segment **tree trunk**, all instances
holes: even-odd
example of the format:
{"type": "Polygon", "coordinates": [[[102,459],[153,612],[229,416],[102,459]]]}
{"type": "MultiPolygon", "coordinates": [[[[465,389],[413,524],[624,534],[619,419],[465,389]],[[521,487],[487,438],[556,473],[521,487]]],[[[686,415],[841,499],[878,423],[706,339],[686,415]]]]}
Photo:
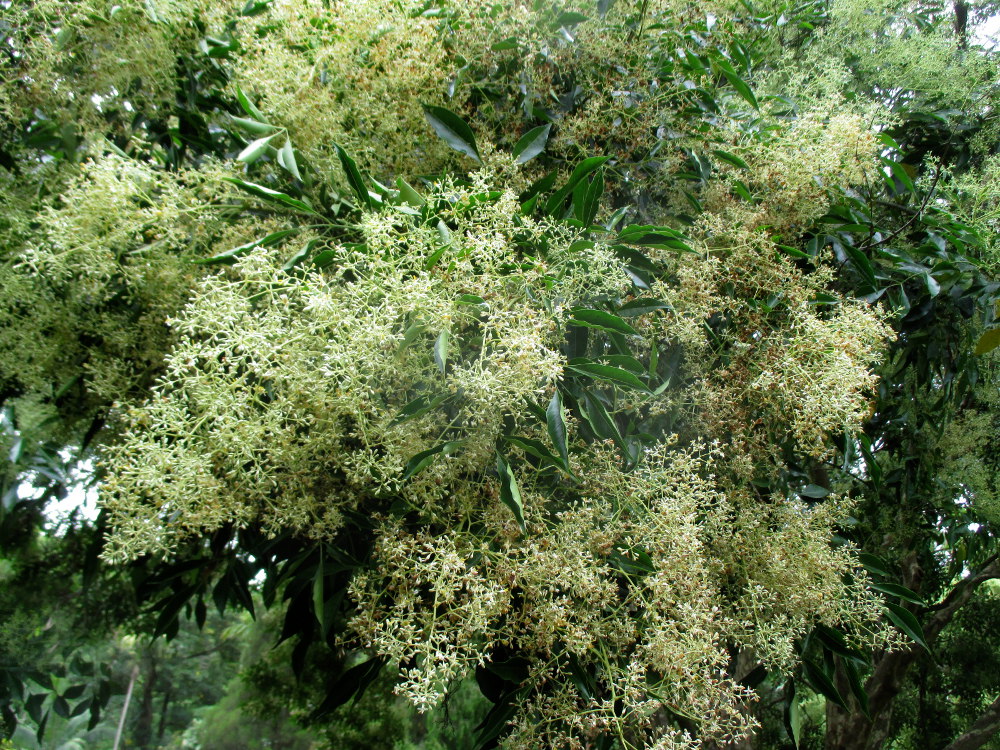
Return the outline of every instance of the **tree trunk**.
{"type": "MultiPolygon", "coordinates": [[[[865,686],[869,697],[869,707],[873,720],[869,720],[857,705],[849,712],[828,704],[825,750],[880,750],[888,735],[893,702],[901,690],[906,673],[924,654],[922,647],[914,645],[910,648],[875,656],[874,669],[865,686]]],[[[923,628],[925,642],[932,645],[957,612],[970,600],[978,587],[985,582],[1000,577],[1000,556],[994,555],[987,560],[977,573],[960,581],[939,604],[924,609],[923,628]]],[[[912,554],[903,564],[903,583],[918,592],[922,573],[912,554]]],[[[839,688],[846,695],[846,688],[839,688]]]]}

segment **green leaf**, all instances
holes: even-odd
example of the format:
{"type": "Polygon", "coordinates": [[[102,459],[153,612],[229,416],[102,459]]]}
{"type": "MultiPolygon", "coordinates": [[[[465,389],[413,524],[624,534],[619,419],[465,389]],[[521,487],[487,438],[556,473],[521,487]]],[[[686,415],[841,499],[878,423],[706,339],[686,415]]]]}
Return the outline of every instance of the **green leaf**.
{"type": "Polygon", "coordinates": [[[407,464],[401,479],[404,481],[409,479],[425,469],[433,460],[435,456],[442,453],[448,455],[458,449],[464,442],[464,440],[444,442],[432,448],[421,452],[412,457],[407,464]]]}
{"type": "Polygon", "coordinates": [[[435,396],[422,396],[415,399],[404,406],[392,421],[389,426],[394,426],[402,423],[408,420],[417,418],[431,411],[449,398],[448,394],[440,394],[435,396]]]}
{"type": "Polygon", "coordinates": [[[717,66],[724,76],[733,87],[755,110],[759,110],[759,104],[750,86],[738,75],[733,67],[727,60],[720,60],[715,61],[717,66]]]}
{"type": "Polygon", "coordinates": [[[599,439],[612,439],[623,453],[626,445],[617,425],[600,400],[595,394],[585,391],[583,395],[584,403],[580,404],[581,415],[590,427],[595,436],[599,439]]]}
{"type": "Polygon", "coordinates": [[[515,158],[516,163],[523,164],[529,161],[540,154],[544,150],[551,128],[551,124],[546,124],[532,129],[523,135],[515,145],[511,153],[515,158]]]}
{"type": "Polygon", "coordinates": [[[267,151],[270,146],[270,142],[276,134],[272,134],[255,140],[248,144],[237,156],[237,160],[249,164],[253,163],[258,159],[267,151]]]}
{"type": "Polygon", "coordinates": [[[283,193],[264,186],[231,177],[222,178],[254,196],[271,203],[283,205],[313,215],[318,215],[307,203],[283,193]]]}
{"type": "Polygon", "coordinates": [[[560,212],[566,199],[581,181],[608,161],[612,157],[590,157],[582,161],[574,170],[566,184],[552,195],[545,204],[545,213],[553,216],[560,212]]]}
{"type": "Polygon", "coordinates": [[[493,51],[502,51],[516,49],[519,47],[519,43],[516,37],[509,37],[501,41],[493,44],[489,47],[493,51]]]}
{"type": "Polygon", "coordinates": [[[748,170],[749,167],[745,161],[732,153],[720,150],[713,150],[712,152],[718,159],[744,170],[748,170]]]}
{"type": "Polygon", "coordinates": [[[921,625],[915,615],[901,606],[891,603],[887,603],[885,612],[891,622],[914,641],[928,651],[931,651],[924,639],[921,625]]]}
{"type": "Polygon", "coordinates": [[[671,249],[691,253],[695,252],[686,242],[687,238],[681,233],[667,227],[646,225],[629,225],[619,233],[617,241],[624,244],[664,249],[671,249]]]}
{"type": "Polygon", "coordinates": [[[986,331],[980,338],[974,350],[974,355],[981,355],[989,353],[1000,346],[1000,328],[995,328],[986,331]]]}
{"type": "Polygon", "coordinates": [[[815,484],[811,484],[798,491],[799,495],[815,499],[820,499],[829,496],[830,492],[828,489],[815,484]]]}
{"type": "Polygon", "coordinates": [[[206,259],[193,261],[198,264],[207,265],[224,264],[231,265],[241,256],[258,247],[266,247],[276,244],[285,238],[298,232],[298,228],[278,231],[259,239],[242,245],[206,259]]]}
{"type": "Polygon", "coordinates": [[[507,442],[519,448],[528,454],[534,456],[547,464],[568,472],[567,465],[557,457],[540,441],[534,439],[516,436],[508,436],[506,435],[502,438],[507,442]]]}
{"type": "Polygon", "coordinates": [[[888,577],[892,576],[888,563],[881,558],[875,555],[868,553],[862,552],[857,555],[860,562],[869,572],[888,577]]]}
{"type": "Polygon", "coordinates": [[[372,210],[372,200],[363,178],[355,162],[342,147],[335,143],[334,146],[343,169],[345,173],[349,184],[358,201],[359,207],[366,210],[372,210]]]}
{"type": "Polygon", "coordinates": [[[281,129],[275,126],[255,120],[233,116],[230,116],[231,121],[241,128],[251,133],[259,135],[275,134],[281,129]]]}
{"type": "Polygon", "coordinates": [[[573,365],[567,365],[567,368],[581,374],[597,379],[610,381],[633,389],[645,391],[646,387],[636,375],[626,370],[593,362],[585,362],[573,365]]]}
{"type": "Polygon", "coordinates": [[[447,109],[440,107],[424,105],[425,114],[434,131],[453,149],[468,156],[478,163],[482,163],[475,140],[475,136],[469,125],[459,116],[447,109]]]}
{"type": "Polygon", "coordinates": [[[319,624],[321,632],[325,638],[327,630],[327,624],[325,618],[325,599],[324,590],[325,572],[323,548],[320,546],[318,566],[314,577],[312,594],[313,596],[313,607],[315,615],[319,624]]]}
{"type": "Polygon", "coordinates": [[[256,121],[260,123],[265,123],[266,119],[260,111],[246,95],[237,82],[235,85],[237,97],[239,103],[244,112],[256,121]]]}
{"type": "Polygon", "coordinates": [[[849,660],[844,660],[843,664],[850,688],[857,701],[866,717],[871,719],[868,696],[856,664],[849,660]]]}
{"type": "Polygon", "coordinates": [[[396,182],[400,195],[400,199],[407,204],[415,208],[419,208],[426,204],[425,199],[410,185],[402,177],[398,177],[396,182]]]}
{"type": "Polygon", "coordinates": [[[298,180],[302,179],[294,154],[292,143],[290,139],[286,137],[286,140],[282,148],[278,150],[277,159],[280,166],[281,166],[298,180]]]}
{"type": "Polygon", "coordinates": [[[843,697],[837,689],[832,681],[823,669],[810,659],[803,657],[802,661],[804,669],[804,675],[807,682],[818,692],[832,702],[841,707],[847,710],[847,704],[843,697]]]}
{"type": "Polygon", "coordinates": [[[568,446],[568,437],[565,424],[564,411],[561,393],[557,389],[546,410],[546,420],[547,430],[551,440],[563,462],[564,467],[569,471],[568,446]]]}
{"type": "Polygon", "coordinates": [[[513,473],[501,455],[497,452],[497,469],[500,481],[500,499],[512,512],[522,532],[527,532],[523,513],[523,501],[513,473]]]}
{"type": "Polygon", "coordinates": [[[450,332],[446,329],[442,329],[435,342],[433,352],[434,360],[440,372],[445,375],[446,370],[450,338],[450,332]]]}
{"type": "Polygon", "coordinates": [[[617,333],[636,336],[640,335],[634,328],[618,316],[602,311],[584,308],[575,308],[571,310],[573,317],[567,322],[571,325],[576,325],[599,329],[617,333]]]}
{"type": "Polygon", "coordinates": [[[926,604],[917,594],[910,589],[902,585],[889,582],[869,582],[870,588],[915,604],[923,606],[926,604]]]}
{"type": "Polygon", "coordinates": [[[627,317],[635,317],[654,312],[658,310],[671,310],[670,306],[661,300],[653,298],[638,298],[620,306],[617,311],[619,315],[627,317]]]}

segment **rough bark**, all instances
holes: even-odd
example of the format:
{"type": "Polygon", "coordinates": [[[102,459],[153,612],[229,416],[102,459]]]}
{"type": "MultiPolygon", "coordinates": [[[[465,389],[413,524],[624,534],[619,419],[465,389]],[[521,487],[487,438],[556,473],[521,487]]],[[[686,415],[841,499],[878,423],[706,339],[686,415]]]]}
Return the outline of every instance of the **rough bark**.
{"type": "Polygon", "coordinates": [[[977,750],[995,735],[1000,729],[1000,698],[997,698],[973,724],[970,729],[947,746],[944,750],[977,750]]]}

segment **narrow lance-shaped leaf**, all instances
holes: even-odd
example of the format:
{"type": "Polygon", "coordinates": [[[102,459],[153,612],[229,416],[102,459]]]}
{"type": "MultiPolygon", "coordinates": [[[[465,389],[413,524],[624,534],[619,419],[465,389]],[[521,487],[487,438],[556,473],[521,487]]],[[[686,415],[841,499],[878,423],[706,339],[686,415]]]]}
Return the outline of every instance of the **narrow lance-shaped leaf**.
{"type": "Polygon", "coordinates": [[[602,329],[618,333],[635,336],[640,335],[631,325],[618,316],[602,311],[584,308],[576,308],[572,310],[573,317],[569,320],[570,324],[602,329]]]}
{"type": "Polygon", "coordinates": [[[803,658],[802,661],[806,680],[815,690],[834,703],[842,708],[847,709],[846,702],[829,677],[816,663],[807,658],[803,658]]]}
{"type": "Polygon", "coordinates": [[[366,185],[360,171],[355,162],[340,145],[334,144],[335,149],[352,191],[355,195],[359,202],[359,207],[364,209],[371,210],[372,206],[372,202],[366,185]]]}
{"type": "Polygon", "coordinates": [[[324,588],[325,570],[323,549],[321,545],[319,553],[319,561],[313,584],[313,606],[316,618],[319,624],[321,633],[325,636],[327,629],[325,619],[325,595],[324,588]]]}
{"type": "Polygon", "coordinates": [[[890,621],[916,643],[928,651],[930,650],[923,636],[922,627],[914,614],[900,606],[892,603],[886,603],[886,614],[890,621]]]}
{"type": "Polygon", "coordinates": [[[268,202],[285,206],[296,210],[315,215],[316,213],[307,203],[286,194],[261,185],[230,177],[221,178],[235,185],[248,193],[268,202]]]}
{"type": "Polygon", "coordinates": [[[446,371],[450,336],[448,329],[444,329],[439,334],[435,342],[433,353],[434,359],[439,370],[443,375],[446,371]]]}
{"type": "Polygon", "coordinates": [[[717,66],[724,76],[733,87],[755,110],[759,110],[759,104],[750,86],[737,74],[735,70],[729,62],[724,60],[717,60],[717,66]]]}
{"type": "Polygon", "coordinates": [[[647,391],[646,387],[636,375],[626,370],[619,368],[592,362],[583,362],[578,364],[568,365],[569,369],[596,379],[606,380],[638,390],[647,391]]]}
{"type": "Polygon", "coordinates": [[[472,129],[463,119],[446,108],[434,106],[425,105],[424,110],[427,119],[436,133],[453,149],[468,156],[478,163],[481,163],[481,159],[472,129]]]}
{"type": "Polygon", "coordinates": [[[501,455],[497,452],[497,469],[500,481],[500,499],[512,512],[522,532],[526,532],[526,527],[523,512],[523,501],[515,477],[509,466],[501,455]]]}
{"type": "Polygon", "coordinates": [[[532,129],[525,133],[514,146],[512,153],[517,163],[524,164],[540,154],[544,150],[551,128],[551,124],[546,124],[532,129]]]}
{"type": "Polygon", "coordinates": [[[286,140],[282,148],[278,150],[277,156],[279,165],[291,174],[297,179],[302,179],[294,154],[294,150],[292,144],[291,139],[286,137],[286,140]]]}
{"type": "Polygon", "coordinates": [[[464,441],[458,440],[440,444],[430,449],[421,452],[412,457],[407,464],[401,479],[405,481],[425,469],[433,460],[436,455],[441,454],[447,455],[455,451],[464,441]]]}
{"type": "Polygon", "coordinates": [[[245,113],[258,122],[266,122],[266,119],[261,112],[246,95],[237,82],[235,86],[237,95],[238,102],[245,113]]]}
{"type": "Polygon", "coordinates": [[[276,134],[272,134],[255,140],[248,144],[237,156],[237,160],[249,164],[254,163],[267,151],[270,146],[270,142],[276,134]]]}
{"type": "Polygon", "coordinates": [[[548,433],[567,470],[569,469],[568,448],[568,438],[565,423],[564,412],[561,394],[557,389],[546,410],[546,421],[548,433]]]}

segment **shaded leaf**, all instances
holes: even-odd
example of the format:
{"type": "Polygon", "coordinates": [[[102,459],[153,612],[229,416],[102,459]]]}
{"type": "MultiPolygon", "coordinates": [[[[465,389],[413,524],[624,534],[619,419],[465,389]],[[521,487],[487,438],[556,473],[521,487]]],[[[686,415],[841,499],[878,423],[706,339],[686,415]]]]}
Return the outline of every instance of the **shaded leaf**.
{"type": "Polygon", "coordinates": [[[446,108],[427,105],[423,106],[428,121],[437,134],[453,149],[468,156],[479,164],[481,160],[475,140],[475,136],[470,126],[460,117],[446,108]]]}
{"type": "Polygon", "coordinates": [[[527,532],[523,513],[523,501],[514,475],[509,466],[501,455],[497,452],[497,469],[500,482],[500,499],[512,512],[522,532],[527,532]]]}
{"type": "Polygon", "coordinates": [[[513,148],[512,153],[517,163],[523,164],[540,154],[544,150],[551,128],[551,124],[546,124],[541,126],[531,129],[520,138],[513,148]]]}
{"type": "Polygon", "coordinates": [[[342,147],[335,143],[334,146],[335,149],[352,191],[357,199],[360,208],[368,210],[372,210],[372,200],[363,178],[355,162],[342,147]]]}

